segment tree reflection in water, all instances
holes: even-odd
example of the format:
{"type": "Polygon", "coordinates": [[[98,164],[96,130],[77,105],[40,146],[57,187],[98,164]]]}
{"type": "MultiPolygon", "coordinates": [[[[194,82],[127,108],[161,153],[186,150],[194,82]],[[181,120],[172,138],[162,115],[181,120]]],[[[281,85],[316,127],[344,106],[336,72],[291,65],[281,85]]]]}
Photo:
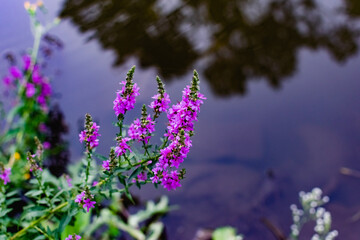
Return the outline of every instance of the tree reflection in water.
{"type": "Polygon", "coordinates": [[[245,94],[247,81],[262,78],[275,88],[280,86],[285,77],[289,76],[295,72],[298,60],[298,53],[301,48],[324,49],[338,62],[344,61],[358,50],[357,40],[359,29],[354,22],[360,14],[360,6],[357,0],[347,0],[342,3],[345,5],[332,8],[328,4],[313,0],[269,0],[265,1],[231,0],[194,0],[190,1],[142,0],[121,1],[117,0],[66,0],[60,14],[62,18],[70,18],[73,23],[78,26],[81,32],[91,32],[90,39],[97,39],[105,49],[112,49],[116,54],[115,65],[120,65],[132,56],[136,56],[142,67],[156,66],[160,74],[167,80],[185,73],[199,60],[203,60],[205,64],[203,71],[214,92],[218,95],[245,94]]]}

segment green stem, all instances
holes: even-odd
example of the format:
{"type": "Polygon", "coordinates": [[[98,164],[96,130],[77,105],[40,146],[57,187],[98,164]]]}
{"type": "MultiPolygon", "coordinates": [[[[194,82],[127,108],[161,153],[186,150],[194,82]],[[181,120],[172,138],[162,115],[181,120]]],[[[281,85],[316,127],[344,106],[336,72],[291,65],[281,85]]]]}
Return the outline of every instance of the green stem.
{"type": "Polygon", "coordinates": [[[85,181],[85,185],[89,184],[88,183],[88,178],[90,173],[91,161],[92,157],[91,156],[91,150],[92,149],[88,148],[88,151],[87,162],[88,160],[87,165],[86,172],[85,181]]]}
{"type": "Polygon", "coordinates": [[[160,156],[161,155],[155,155],[157,156],[147,158],[147,159],[142,160],[142,161],[131,165],[132,167],[136,166],[141,165],[148,162],[153,160],[157,160],[160,156]]]}
{"type": "Polygon", "coordinates": [[[66,202],[61,204],[55,208],[51,210],[47,213],[41,217],[33,221],[26,227],[25,227],[13,235],[9,240],[13,240],[21,236],[26,233],[26,231],[30,229],[31,228],[35,227],[35,226],[49,217],[54,213],[60,210],[69,204],[70,203],[66,202]]]}
{"type": "Polygon", "coordinates": [[[36,226],[34,226],[34,228],[46,237],[51,240],[54,240],[54,238],[45,233],[43,230],[36,226]]]}
{"type": "Polygon", "coordinates": [[[150,155],[148,151],[148,145],[146,145],[145,141],[142,141],[143,145],[143,147],[145,150],[145,156],[146,154],[149,158],[150,156],[150,155]]]}

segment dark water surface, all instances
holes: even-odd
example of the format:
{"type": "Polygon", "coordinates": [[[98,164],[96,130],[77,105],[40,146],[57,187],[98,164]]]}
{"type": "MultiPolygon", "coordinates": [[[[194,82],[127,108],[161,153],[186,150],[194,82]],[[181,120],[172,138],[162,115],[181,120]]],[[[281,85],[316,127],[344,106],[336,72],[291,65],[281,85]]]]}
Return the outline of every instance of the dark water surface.
{"type": "MultiPolygon", "coordinates": [[[[189,156],[184,165],[187,169],[187,176],[181,189],[169,192],[149,186],[140,191],[135,191],[144,201],[167,193],[172,204],[176,204],[181,208],[164,219],[170,240],[192,239],[198,228],[228,225],[234,226],[249,239],[276,239],[260,220],[265,218],[288,234],[291,221],[290,204],[298,202],[298,191],[308,191],[315,187],[321,187],[332,201],[327,206],[332,214],[334,228],[340,231],[339,239],[360,239],[360,221],[351,219],[360,209],[360,179],[340,174],[340,167],[347,167],[360,170],[360,59],[359,55],[360,7],[357,0],[335,1],[287,0],[248,1],[244,0],[211,1],[199,0],[194,1],[158,0],[135,1],[49,0],[44,2],[49,9],[48,19],[59,14],[65,20],[50,33],[60,38],[65,46],[63,50],[55,52],[48,64],[47,71],[52,78],[59,104],[70,127],[69,139],[71,154],[74,161],[81,157],[82,151],[78,138],[78,122],[88,111],[102,125],[99,152],[106,154],[113,141],[116,129],[110,124],[116,119],[111,106],[120,82],[133,64],[137,65],[135,80],[140,86],[141,95],[137,102],[138,110],[130,111],[127,120],[140,116],[140,105],[149,103],[156,90],[155,77],[160,74],[173,101],[180,99],[182,89],[191,79],[192,68],[199,70],[202,91],[208,98],[202,108],[189,156]]],[[[18,55],[33,44],[27,17],[21,1],[0,0],[0,55],[11,51],[18,55]]],[[[1,59],[0,69],[3,74],[6,70],[5,60],[1,59]]]]}

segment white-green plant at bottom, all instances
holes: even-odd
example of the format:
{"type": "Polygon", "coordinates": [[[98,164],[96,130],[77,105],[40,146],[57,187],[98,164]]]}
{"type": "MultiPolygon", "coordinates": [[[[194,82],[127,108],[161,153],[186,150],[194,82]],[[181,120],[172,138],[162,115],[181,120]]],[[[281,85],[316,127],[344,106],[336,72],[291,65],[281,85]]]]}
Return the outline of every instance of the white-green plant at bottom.
{"type": "Polygon", "coordinates": [[[315,232],[311,239],[312,240],[330,240],[335,239],[338,235],[338,230],[331,230],[331,216],[330,212],[326,211],[322,206],[330,201],[328,196],[322,196],[322,190],[318,188],[314,188],[311,192],[306,193],[301,191],[299,194],[299,198],[301,206],[300,210],[294,203],[290,207],[293,217],[293,225],[291,226],[291,230],[290,239],[297,240],[304,224],[310,221],[315,221],[316,223],[314,230],[315,232]]]}
{"type": "Polygon", "coordinates": [[[222,228],[218,228],[213,232],[212,236],[212,240],[243,240],[243,239],[242,235],[237,235],[236,233],[236,229],[235,229],[231,227],[220,227],[222,228]]]}

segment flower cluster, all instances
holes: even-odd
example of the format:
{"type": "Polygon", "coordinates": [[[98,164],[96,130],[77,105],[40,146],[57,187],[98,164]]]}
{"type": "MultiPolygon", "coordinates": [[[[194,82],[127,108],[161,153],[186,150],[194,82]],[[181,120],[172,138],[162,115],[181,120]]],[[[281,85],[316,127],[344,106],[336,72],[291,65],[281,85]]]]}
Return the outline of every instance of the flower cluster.
{"type": "Polygon", "coordinates": [[[142,115],[141,120],[137,118],[134,121],[130,126],[128,131],[128,135],[129,135],[131,139],[136,140],[139,142],[142,141],[147,144],[149,140],[151,137],[151,133],[155,131],[155,123],[152,119],[150,115],[147,115],[146,107],[144,104],[142,110],[142,115]]]}
{"type": "Polygon", "coordinates": [[[80,132],[79,137],[80,142],[84,142],[84,140],[89,151],[93,148],[97,147],[99,143],[99,141],[98,137],[101,136],[98,132],[100,127],[96,123],[92,121],[92,117],[88,114],[86,114],[85,121],[85,130],[84,130],[80,132]]]}
{"type": "Polygon", "coordinates": [[[95,207],[96,201],[92,201],[94,197],[93,194],[92,196],[87,188],[85,191],[81,192],[81,194],[77,195],[75,201],[77,203],[85,209],[88,213],[90,209],[95,207]]]}
{"type": "Polygon", "coordinates": [[[305,223],[312,220],[316,221],[316,225],[314,228],[315,233],[311,239],[316,240],[324,239],[329,240],[335,239],[339,233],[336,230],[330,231],[331,227],[331,214],[322,207],[320,207],[329,201],[329,197],[326,196],[322,197],[322,191],[318,188],[314,188],[312,191],[307,193],[303,192],[299,192],[300,202],[303,208],[298,210],[298,207],[294,204],[290,206],[292,212],[293,218],[293,225],[291,225],[291,236],[293,239],[297,239],[300,233],[301,229],[305,223]]]}
{"type": "Polygon", "coordinates": [[[37,102],[45,112],[48,110],[48,103],[47,105],[48,100],[51,95],[52,91],[48,78],[42,76],[39,65],[33,64],[30,56],[25,54],[22,58],[23,60],[23,72],[17,66],[13,66],[9,68],[9,74],[2,79],[4,83],[8,88],[15,87],[19,84],[23,86],[25,90],[24,92],[26,97],[29,99],[31,98],[35,98],[37,102]],[[27,76],[31,76],[28,79],[27,76]]]}
{"type": "Polygon", "coordinates": [[[123,137],[119,136],[118,138],[117,136],[117,144],[118,144],[115,148],[115,152],[118,157],[119,157],[125,154],[128,149],[131,153],[131,151],[130,147],[128,143],[130,140],[131,139],[127,137],[123,137]]]}
{"type": "Polygon", "coordinates": [[[165,92],[164,85],[160,79],[158,76],[156,79],[158,86],[158,94],[157,94],[151,98],[155,99],[154,101],[150,103],[149,107],[153,109],[155,113],[154,118],[155,119],[159,116],[161,112],[166,112],[168,108],[171,101],[169,95],[165,92]]]}
{"type": "Polygon", "coordinates": [[[73,235],[69,235],[66,239],[65,237],[65,240],[80,240],[81,238],[81,236],[74,234],[73,235]]]}
{"type": "Polygon", "coordinates": [[[172,106],[168,112],[168,116],[169,124],[165,135],[171,142],[166,148],[161,149],[159,161],[153,171],[154,175],[151,180],[157,183],[159,180],[166,189],[171,190],[181,186],[180,180],[183,176],[176,170],[169,170],[173,167],[178,168],[181,163],[183,162],[187,155],[192,144],[190,138],[193,134],[194,121],[197,121],[197,114],[200,110],[200,107],[203,103],[204,96],[199,91],[199,80],[197,72],[195,70],[191,87],[187,86],[183,92],[182,101],[172,106]]]}
{"type": "Polygon", "coordinates": [[[11,168],[5,168],[4,166],[0,166],[0,178],[4,184],[5,185],[10,182],[10,177],[9,179],[11,172],[11,168]]]}
{"type": "Polygon", "coordinates": [[[135,97],[139,95],[139,88],[138,88],[136,83],[134,84],[132,80],[135,69],[135,66],[130,69],[130,70],[127,75],[126,81],[123,81],[119,84],[123,85],[121,90],[120,90],[115,94],[117,94],[116,98],[113,102],[114,105],[113,108],[115,112],[116,116],[123,114],[127,111],[133,109],[136,101],[135,97]]]}

